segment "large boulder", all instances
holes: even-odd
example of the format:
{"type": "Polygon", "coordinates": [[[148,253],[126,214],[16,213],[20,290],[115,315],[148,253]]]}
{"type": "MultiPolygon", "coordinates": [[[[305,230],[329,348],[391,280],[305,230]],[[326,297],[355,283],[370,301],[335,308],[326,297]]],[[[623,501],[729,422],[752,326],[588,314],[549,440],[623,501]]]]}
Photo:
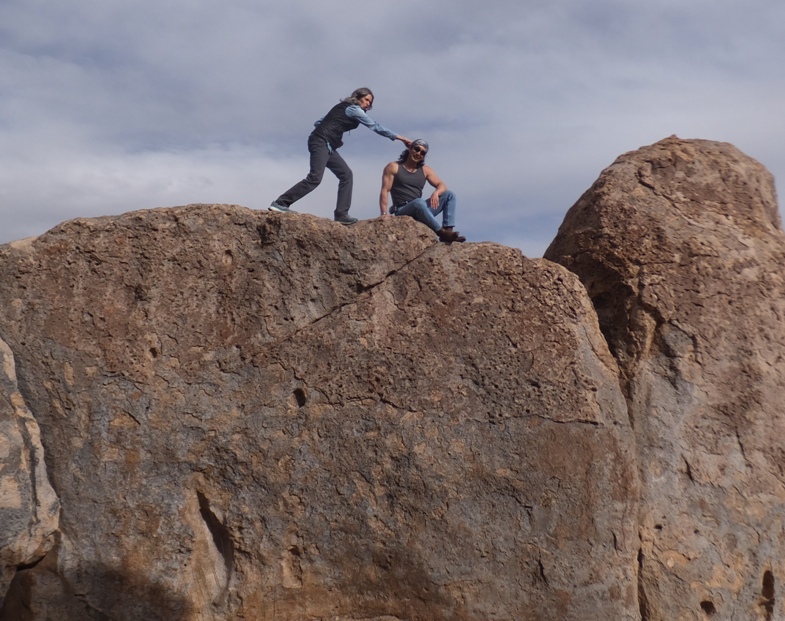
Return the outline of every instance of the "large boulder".
{"type": "Polygon", "coordinates": [[[22,248],[0,247],[0,333],[14,350],[29,406],[39,420],[52,478],[63,505],[59,543],[41,564],[19,572],[6,601],[6,619],[67,621],[160,619],[517,620],[637,619],[638,487],[632,432],[613,361],[584,290],[574,275],[550,262],[527,260],[516,250],[492,244],[437,245],[428,229],[408,218],[378,220],[347,227],[303,214],[267,214],[232,206],[196,205],[65,223],[22,248]]]}
{"type": "Polygon", "coordinates": [[[785,400],[785,237],[781,231],[773,179],[763,166],[728,144],[672,137],[618,158],[571,209],[545,257],[567,267],[581,278],[596,308],[602,329],[619,364],[638,447],[642,484],[640,586],[642,619],[650,621],[681,619],[782,619],[785,607],[780,585],[785,581],[785,411],[782,405],[785,400]]]}

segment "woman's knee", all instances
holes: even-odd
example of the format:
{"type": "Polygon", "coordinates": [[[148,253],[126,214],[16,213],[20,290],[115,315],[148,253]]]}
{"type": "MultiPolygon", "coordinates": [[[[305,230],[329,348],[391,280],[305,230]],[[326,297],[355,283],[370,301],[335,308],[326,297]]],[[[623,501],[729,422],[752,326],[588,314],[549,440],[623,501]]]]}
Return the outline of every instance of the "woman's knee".
{"type": "Polygon", "coordinates": [[[324,170],[311,170],[307,176],[306,181],[310,183],[315,185],[319,185],[323,178],[324,174],[324,170]]]}
{"type": "Polygon", "coordinates": [[[337,169],[333,171],[339,181],[345,183],[349,183],[353,181],[353,174],[352,170],[347,167],[345,168],[337,169]]]}

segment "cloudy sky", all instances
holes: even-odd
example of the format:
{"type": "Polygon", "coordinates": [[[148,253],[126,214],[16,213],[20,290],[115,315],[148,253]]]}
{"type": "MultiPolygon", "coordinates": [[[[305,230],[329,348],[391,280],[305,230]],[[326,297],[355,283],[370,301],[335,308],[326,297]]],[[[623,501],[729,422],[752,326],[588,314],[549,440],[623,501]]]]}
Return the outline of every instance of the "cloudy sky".
{"type": "MultiPolygon", "coordinates": [[[[528,257],[541,256],[570,206],[618,155],[672,135],[730,142],[765,165],[781,184],[785,176],[785,44],[782,36],[785,2],[772,0],[399,0],[395,2],[347,0],[0,0],[0,243],[41,233],[64,220],[189,203],[234,203],[261,210],[308,171],[306,140],[314,121],[358,86],[370,86],[377,96],[370,116],[397,133],[430,141],[429,163],[459,196],[458,228],[472,241],[489,240],[521,248],[528,257]]],[[[356,174],[352,214],[360,218],[377,217],[381,168],[400,153],[402,147],[361,127],[347,135],[342,153],[356,174]]],[[[337,184],[329,172],[317,190],[295,205],[295,209],[331,218],[337,184]]]]}

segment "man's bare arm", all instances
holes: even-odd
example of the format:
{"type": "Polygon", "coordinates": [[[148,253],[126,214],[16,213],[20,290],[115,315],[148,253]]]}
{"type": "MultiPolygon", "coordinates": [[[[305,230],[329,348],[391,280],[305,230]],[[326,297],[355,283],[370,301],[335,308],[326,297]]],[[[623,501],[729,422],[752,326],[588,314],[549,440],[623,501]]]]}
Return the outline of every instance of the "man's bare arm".
{"type": "Polygon", "coordinates": [[[391,191],[395,175],[398,170],[398,162],[390,162],[384,169],[382,179],[382,183],[379,202],[381,216],[388,215],[388,200],[390,191],[391,191]]]}
{"type": "Polygon", "coordinates": [[[444,183],[429,166],[424,166],[423,168],[426,179],[430,185],[434,187],[435,189],[430,198],[429,203],[432,208],[437,208],[439,205],[439,197],[447,190],[447,186],[444,183]]]}

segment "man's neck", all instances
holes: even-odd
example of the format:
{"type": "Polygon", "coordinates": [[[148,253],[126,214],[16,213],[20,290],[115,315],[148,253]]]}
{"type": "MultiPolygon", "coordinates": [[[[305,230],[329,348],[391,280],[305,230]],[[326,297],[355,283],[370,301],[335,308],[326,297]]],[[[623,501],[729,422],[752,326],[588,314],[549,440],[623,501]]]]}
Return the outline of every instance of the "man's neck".
{"type": "Polygon", "coordinates": [[[409,170],[414,170],[418,167],[418,163],[416,162],[409,156],[404,163],[404,167],[409,170]]]}

